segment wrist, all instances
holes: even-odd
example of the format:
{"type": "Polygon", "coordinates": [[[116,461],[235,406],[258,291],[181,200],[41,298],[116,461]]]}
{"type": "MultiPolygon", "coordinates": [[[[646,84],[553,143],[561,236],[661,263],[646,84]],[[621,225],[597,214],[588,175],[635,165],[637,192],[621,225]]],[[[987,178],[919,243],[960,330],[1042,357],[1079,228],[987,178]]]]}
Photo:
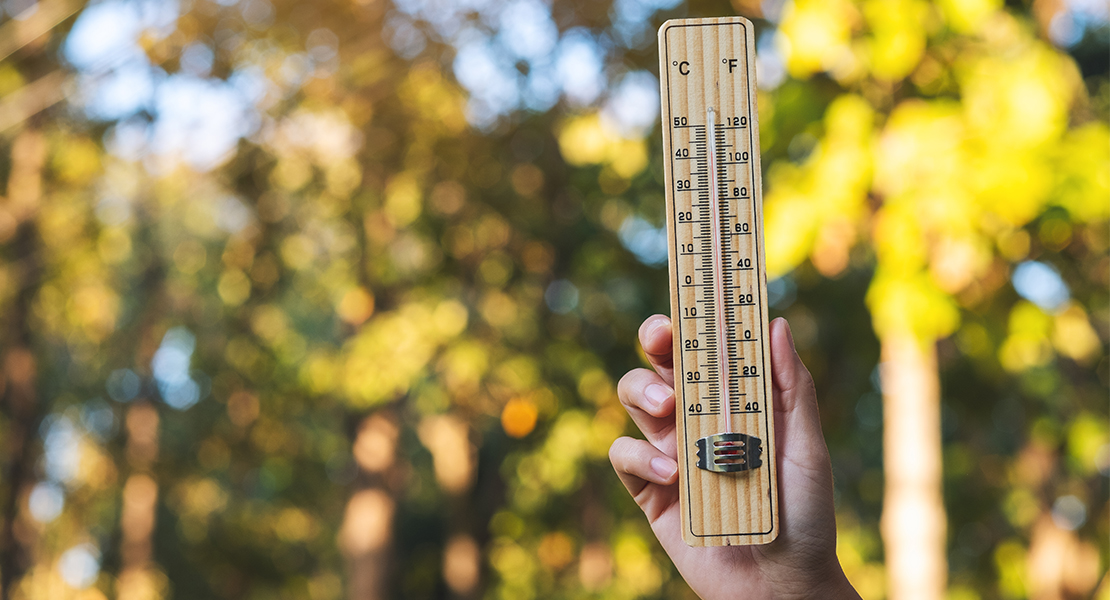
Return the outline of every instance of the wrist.
{"type": "Polygon", "coordinates": [[[823,598],[839,600],[861,600],[861,597],[851,584],[838,561],[836,561],[831,569],[826,581],[825,590],[819,595],[823,598]]]}
{"type": "Polygon", "coordinates": [[[773,592],[768,596],[784,600],[806,600],[818,598],[822,600],[861,600],[861,597],[851,584],[837,559],[834,558],[823,567],[818,567],[805,572],[807,576],[792,578],[787,581],[781,581],[771,586],[773,592]]]}

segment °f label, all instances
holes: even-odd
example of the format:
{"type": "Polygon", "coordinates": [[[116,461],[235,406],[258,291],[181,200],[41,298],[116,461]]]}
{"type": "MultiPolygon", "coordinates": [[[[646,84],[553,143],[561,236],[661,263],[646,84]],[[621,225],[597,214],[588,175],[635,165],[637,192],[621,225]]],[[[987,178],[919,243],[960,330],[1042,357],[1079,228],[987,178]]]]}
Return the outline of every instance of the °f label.
{"type": "Polygon", "coordinates": [[[691,546],[763,544],[774,540],[778,533],[777,485],[762,222],[762,203],[756,103],[753,26],[746,18],[726,18],[669,20],[659,29],[660,71],[674,349],[679,480],[684,540],[691,546]]]}

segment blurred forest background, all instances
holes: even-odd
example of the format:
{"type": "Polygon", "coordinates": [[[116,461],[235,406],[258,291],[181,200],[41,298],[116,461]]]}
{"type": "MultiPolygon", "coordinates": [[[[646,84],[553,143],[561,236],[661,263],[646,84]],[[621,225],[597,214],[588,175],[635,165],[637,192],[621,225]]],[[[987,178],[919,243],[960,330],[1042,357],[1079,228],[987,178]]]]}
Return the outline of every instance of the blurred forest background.
{"type": "Polygon", "coordinates": [[[1104,0],[612,0],[318,0],[2,0],[0,26],[0,598],[26,600],[494,598],[692,598],[607,463],[609,443],[634,429],[615,397],[615,381],[641,363],[634,336],[642,318],[668,308],[655,30],[665,18],[742,14],[755,22],[772,314],[786,316],[817,385],[835,472],[840,561],[864,598],[1109,598],[1110,318],[1110,9],[1104,0]]]}

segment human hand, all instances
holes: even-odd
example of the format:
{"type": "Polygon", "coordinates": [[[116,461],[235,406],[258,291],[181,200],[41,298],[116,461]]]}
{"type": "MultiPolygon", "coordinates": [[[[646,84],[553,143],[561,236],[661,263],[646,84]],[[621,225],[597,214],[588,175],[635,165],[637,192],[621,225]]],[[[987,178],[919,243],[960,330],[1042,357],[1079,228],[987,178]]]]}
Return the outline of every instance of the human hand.
{"type": "Polygon", "coordinates": [[[621,436],[610,448],[610,459],[623,483],[645,514],[657,538],[691,588],[704,600],[735,599],[742,590],[745,598],[860,598],[844,575],[836,555],[836,531],[831,463],[822,433],[812,378],[796,352],[788,323],[779,317],[770,324],[771,359],[776,448],[780,486],[780,535],[767,545],[719,547],[690,547],[682,540],[679,502],[671,319],[661,315],[648,318],[639,329],[639,340],[654,370],[636,369],[626,374],[619,383],[618,396],[647,441],[621,436]]]}

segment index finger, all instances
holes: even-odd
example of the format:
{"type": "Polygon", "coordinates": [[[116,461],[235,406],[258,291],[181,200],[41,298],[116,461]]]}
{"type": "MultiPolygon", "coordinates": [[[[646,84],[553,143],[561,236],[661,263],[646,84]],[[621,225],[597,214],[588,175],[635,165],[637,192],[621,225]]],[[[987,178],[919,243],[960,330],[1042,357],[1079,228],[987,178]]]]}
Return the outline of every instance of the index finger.
{"type": "Polygon", "coordinates": [[[639,329],[639,340],[650,365],[669,386],[674,387],[674,374],[672,336],[672,323],[669,317],[657,314],[646,319],[639,329]]]}

